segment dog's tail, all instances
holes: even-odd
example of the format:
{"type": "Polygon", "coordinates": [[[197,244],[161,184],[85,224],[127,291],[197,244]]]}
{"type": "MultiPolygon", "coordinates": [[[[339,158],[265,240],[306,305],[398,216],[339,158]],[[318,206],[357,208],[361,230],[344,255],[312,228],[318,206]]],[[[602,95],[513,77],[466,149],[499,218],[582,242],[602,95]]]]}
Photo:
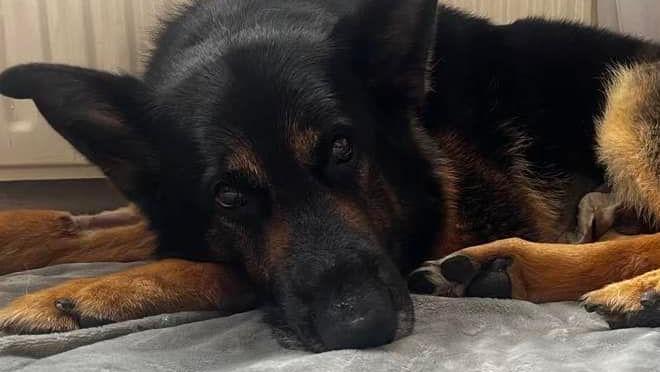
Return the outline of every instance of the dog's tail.
{"type": "Polygon", "coordinates": [[[598,123],[596,129],[597,150],[599,159],[605,167],[610,186],[623,205],[637,211],[651,226],[660,227],[660,63],[647,63],[614,68],[607,92],[607,102],[601,119],[598,123]]]}

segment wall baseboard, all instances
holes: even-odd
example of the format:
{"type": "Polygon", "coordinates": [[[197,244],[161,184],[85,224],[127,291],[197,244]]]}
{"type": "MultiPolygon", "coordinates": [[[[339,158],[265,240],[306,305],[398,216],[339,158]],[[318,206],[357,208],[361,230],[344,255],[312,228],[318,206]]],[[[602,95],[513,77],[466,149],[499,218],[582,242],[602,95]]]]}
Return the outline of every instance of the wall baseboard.
{"type": "Polygon", "coordinates": [[[28,181],[0,182],[0,210],[21,209],[46,209],[65,210],[77,214],[93,213],[105,210],[115,209],[129,204],[116,189],[106,179],[79,179],[75,180],[28,181]]]}
{"type": "Polygon", "coordinates": [[[9,166],[0,166],[0,182],[5,181],[22,181],[45,180],[78,179],[100,179],[104,177],[100,170],[94,166],[82,164],[83,165],[59,165],[51,166],[31,165],[9,166]]]}

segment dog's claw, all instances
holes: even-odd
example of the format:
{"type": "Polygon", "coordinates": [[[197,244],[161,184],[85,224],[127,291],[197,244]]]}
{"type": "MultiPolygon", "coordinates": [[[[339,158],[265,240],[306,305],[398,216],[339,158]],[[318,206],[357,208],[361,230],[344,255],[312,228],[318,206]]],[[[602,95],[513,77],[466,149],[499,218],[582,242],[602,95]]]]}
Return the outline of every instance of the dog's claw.
{"type": "Polygon", "coordinates": [[[81,315],[78,310],[75,303],[72,299],[66,298],[60,298],[55,301],[55,307],[60,311],[76,320],[80,328],[91,328],[109,324],[114,323],[114,321],[110,320],[93,317],[85,316],[81,315]]]}
{"type": "Polygon", "coordinates": [[[596,312],[597,308],[600,306],[598,305],[588,303],[584,303],[583,306],[588,313],[591,313],[596,312]]]}
{"type": "Polygon", "coordinates": [[[59,310],[65,313],[70,314],[72,313],[75,307],[75,303],[70,299],[66,298],[60,298],[55,301],[55,307],[59,310]]]}
{"type": "Polygon", "coordinates": [[[660,299],[660,297],[658,293],[654,290],[646,290],[642,295],[640,299],[640,303],[644,309],[651,309],[656,308],[660,299]]]}
{"type": "Polygon", "coordinates": [[[587,312],[599,314],[605,320],[611,329],[616,329],[636,327],[655,327],[660,326],[660,295],[656,289],[649,289],[640,293],[632,292],[627,292],[626,289],[632,291],[641,291],[636,287],[626,287],[619,284],[614,284],[599,290],[588,293],[583,298],[583,306],[587,312]]]}

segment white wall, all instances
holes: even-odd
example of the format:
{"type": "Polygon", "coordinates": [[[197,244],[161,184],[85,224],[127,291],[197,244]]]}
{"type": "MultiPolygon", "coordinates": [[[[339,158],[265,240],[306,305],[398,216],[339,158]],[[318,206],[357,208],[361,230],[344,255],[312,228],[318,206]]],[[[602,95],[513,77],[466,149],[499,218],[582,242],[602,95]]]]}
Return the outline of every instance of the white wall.
{"type": "MultiPolygon", "coordinates": [[[[148,50],[149,31],[156,22],[156,15],[166,12],[176,0],[0,0],[0,70],[16,64],[28,62],[52,62],[73,64],[114,71],[140,72],[143,51],[148,50]]],[[[0,180],[76,178],[100,177],[101,173],[91,166],[45,123],[31,102],[0,98],[0,180]]]]}
{"type": "Polygon", "coordinates": [[[656,0],[598,0],[598,18],[599,24],[612,30],[652,39],[660,42],[660,1],[656,0]]]}
{"type": "MultiPolygon", "coordinates": [[[[41,61],[67,63],[115,71],[140,72],[143,53],[148,49],[149,33],[156,21],[156,16],[167,12],[173,4],[183,0],[0,0],[0,70],[19,63],[41,61]]],[[[0,180],[99,177],[100,173],[93,168],[43,121],[31,102],[0,98],[0,180]]],[[[568,19],[593,25],[600,24],[622,31],[660,37],[660,1],[649,0],[441,0],[446,3],[489,17],[500,24],[531,15],[568,19]]]]}

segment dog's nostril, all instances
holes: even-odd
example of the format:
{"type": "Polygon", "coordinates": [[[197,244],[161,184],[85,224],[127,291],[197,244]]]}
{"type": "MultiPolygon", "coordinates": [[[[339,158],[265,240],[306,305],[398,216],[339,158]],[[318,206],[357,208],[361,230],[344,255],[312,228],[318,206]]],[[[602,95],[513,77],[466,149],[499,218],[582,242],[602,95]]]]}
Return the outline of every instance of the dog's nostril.
{"type": "Polygon", "coordinates": [[[337,308],[336,309],[342,312],[347,312],[352,311],[352,306],[347,302],[343,301],[333,305],[337,308]]]}

